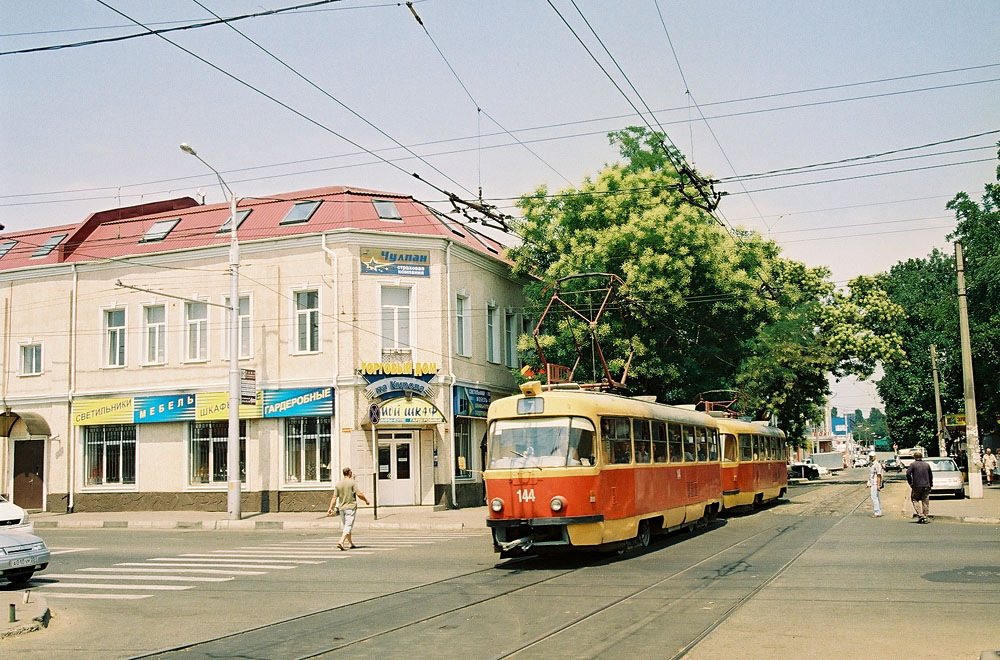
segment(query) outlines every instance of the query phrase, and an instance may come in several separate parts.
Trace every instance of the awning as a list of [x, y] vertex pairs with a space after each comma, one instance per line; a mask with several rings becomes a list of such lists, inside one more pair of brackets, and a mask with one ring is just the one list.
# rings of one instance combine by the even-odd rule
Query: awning
[[18, 413], [8, 410], [0, 414], [0, 437], [9, 437], [12, 429], [14, 425], [19, 419], [23, 421], [29, 434], [33, 436], [51, 436], [50, 428], [46, 420], [41, 416], [37, 414], [28, 412], [22, 413]]

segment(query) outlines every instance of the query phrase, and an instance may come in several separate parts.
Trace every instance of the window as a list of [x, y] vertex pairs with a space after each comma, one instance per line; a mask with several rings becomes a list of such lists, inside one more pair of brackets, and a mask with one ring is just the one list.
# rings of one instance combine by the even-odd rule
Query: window
[[399, 287], [382, 287], [381, 291], [382, 325], [381, 332], [383, 349], [407, 349], [410, 345], [410, 289]]
[[607, 417], [601, 419], [601, 431], [604, 456], [606, 464], [626, 464], [631, 462], [632, 450], [630, 431], [630, 420], [626, 418], [617, 418]]
[[456, 299], [456, 350], [459, 355], [467, 357], [471, 355], [471, 330], [469, 316], [469, 305], [468, 298], [460, 295]]
[[136, 427], [132, 423], [118, 425], [97, 425], [84, 427], [84, 454], [85, 482], [87, 486], [106, 485], [128, 485], [135, 484], [136, 448]]
[[752, 437], [748, 434], [739, 434], [740, 461], [748, 461], [752, 460]]
[[717, 429], [708, 429], [709, 455], [709, 461], [718, 461], [720, 454], [720, 436]]
[[[552, 417], [546, 418], [499, 420], [492, 423], [489, 430], [489, 468], [525, 468], [542, 469], [571, 466], [591, 466], [595, 464], [594, 427], [590, 420], [580, 417]], [[628, 419], [624, 420], [627, 432]]]
[[[228, 421], [214, 421], [212, 422], [198, 422], [190, 424], [189, 470], [189, 484], [194, 485], [228, 482], [227, 469]], [[240, 467], [240, 480], [245, 482], [245, 468], [246, 420], [239, 421]]]
[[651, 444], [650, 425], [647, 420], [637, 419], [632, 420], [633, 428], [633, 436], [635, 443], [635, 455], [637, 463], [648, 464], [652, 460], [650, 442]]
[[[237, 210], [237, 230], [239, 229], [245, 220], [251, 213], [252, 209]], [[216, 233], [227, 233], [231, 231], [231, 216], [226, 218], [227, 219]]]
[[753, 435], [753, 461], [763, 460], [763, 452], [762, 441], [761, 436], [757, 435]]
[[669, 423], [668, 428], [669, 460], [671, 463], [683, 461], [683, 456], [681, 430], [681, 425], [674, 423]]
[[652, 433], [653, 461], [656, 463], [666, 463], [668, 460], [668, 444], [667, 427], [665, 423], [661, 422], [653, 422], [652, 427]]
[[69, 235], [65, 233], [52, 235], [49, 239], [32, 254], [32, 258], [47, 256]]
[[319, 303], [317, 290], [308, 290], [294, 293], [296, 320], [296, 351], [302, 353], [319, 352]]
[[106, 367], [125, 367], [125, 310], [121, 309], [105, 310], [106, 350]]
[[685, 425], [682, 427], [683, 437], [683, 442], [684, 460], [692, 462], [696, 460], [696, 443], [695, 430], [693, 426]]
[[285, 419], [285, 483], [330, 483], [332, 474], [331, 463], [331, 419], [327, 417], [299, 417]]
[[320, 201], [304, 201], [294, 204], [293, 206], [279, 224], [284, 225], [302, 223], [307, 222], [312, 216], [321, 203]]
[[30, 375], [38, 375], [42, 373], [42, 347], [40, 343], [21, 345], [21, 375], [27, 376]]
[[144, 243], [162, 241], [179, 222], [180, 218], [175, 219], [161, 220], [154, 223], [145, 233], [139, 242]]
[[404, 221], [396, 206], [395, 202], [388, 200], [371, 200], [374, 206], [380, 220], [401, 222]]
[[[252, 357], [251, 327], [250, 298], [246, 296], [240, 296], [238, 306], [238, 319], [237, 323], [238, 335], [239, 358], [244, 359]], [[227, 309], [226, 314], [225, 331], [223, 344], [224, 348], [224, 359], [229, 359], [229, 343], [231, 319], [231, 311]], [[227, 295], [223, 301], [227, 307], [230, 303], [230, 299]]]
[[723, 450], [723, 462], [737, 462], [738, 458], [738, 447], [735, 434], [722, 434]]
[[[473, 465], [472, 420], [468, 418], [455, 417], [454, 434], [455, 447], [454, 452], [455, 457], [454, 472], [456, 478], [469, 479], [473, 477], [472, 467]], [[465, 469], [459, 469], [459, 456], [464, 457]]]
[[17, 243], [17, 241], [11, 240], [0, 244], [0, 258], [3, 258]]
[[516, 313], [512, 311], [507, 311], [505, 315], [505, 343], [506, 365], [514, 369], [518, 366], [517, 343], [518, 330]]
[[208, 359], [208, 307], [207, 303], [185, 302], [186, 311], [187, 361], [204, 361]]
[[164, 364], [166, 360], [166, 328], [165, 305], [152, 305], [144, 307], [144, 333], [146, 345], [145, 358], [147, 364]]
[[499, 311], [495, 304], [490, 304], [487, 308], [487, 361], [494, 363], [499, 363], [501, 350], [500, 342]]
[[708, 429], [702, 427], [698, 427], [695, 429], [697, 441], [697, 458], [698, 462], [703, 462], [708, 460], [709, 456], [708, 448], [709, 444], [710, 433]]

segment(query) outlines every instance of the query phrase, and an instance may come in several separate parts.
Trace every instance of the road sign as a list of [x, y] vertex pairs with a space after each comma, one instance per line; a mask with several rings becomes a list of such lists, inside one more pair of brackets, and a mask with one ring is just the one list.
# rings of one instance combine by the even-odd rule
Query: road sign
[[240, 405], [257, 405], [255, 370], [251, 369], [241, 369], [240, 390]]
[[381, 412], [377, 404], [374, 403], [369, 406], [369, 418], [372, 424], [375, 425], [379, 423], [381, 416]]

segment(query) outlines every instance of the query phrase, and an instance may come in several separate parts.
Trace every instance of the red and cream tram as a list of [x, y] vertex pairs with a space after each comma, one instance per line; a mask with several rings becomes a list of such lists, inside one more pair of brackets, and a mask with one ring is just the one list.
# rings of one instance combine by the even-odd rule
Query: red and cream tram
[[725, 510], [740, 507], [754, 507], [783, 496], [787, 488], [787, 453], [784, 433], [779, 429], [760, 422], [750, 422], [728, 417], [720, 417], [716, 419], [722, 443], [722, 497]]
[[489, 509], [488, 527], [492, 529], [495, 549], [504, 557], [523, 552], [578, 548], [621, 548], [630, 544], [647, 545], [652, 534], [697, 524], [717, 514], [722, 508], [722, 468], [717, 419], [705, 413], [612, 394], [584, 390], [575, 384], [555, 385], [545, 391], [537, 381], [521, 385], [522, 394], [494, 401], [488, 411], [488, 464], [484, 475]]

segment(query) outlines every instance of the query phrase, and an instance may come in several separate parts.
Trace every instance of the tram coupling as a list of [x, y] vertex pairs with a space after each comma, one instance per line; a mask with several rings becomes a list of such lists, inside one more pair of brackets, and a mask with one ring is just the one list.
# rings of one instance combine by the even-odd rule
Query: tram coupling
[[515, 551], [527, 552], [530, 549], [534, 542], [533, 536], [526, 536], [507, 542], [500, 542], [499, 545], [502, 554], [509, 554]]

